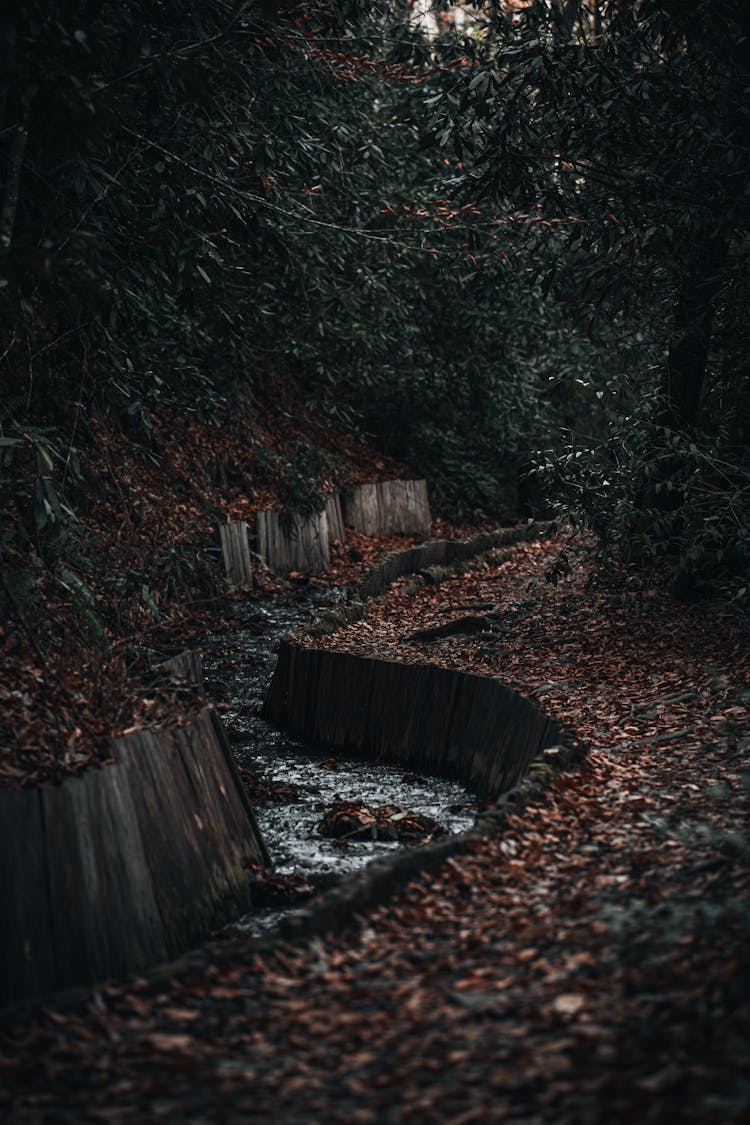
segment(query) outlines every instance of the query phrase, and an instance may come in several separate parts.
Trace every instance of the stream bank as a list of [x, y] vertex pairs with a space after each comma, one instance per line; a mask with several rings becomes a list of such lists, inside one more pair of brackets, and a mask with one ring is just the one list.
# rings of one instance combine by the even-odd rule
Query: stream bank
[[327, 811], [341, 803], [361, 800], [368, 809], [386, 805], [408, 810], [438, 822], [447, 835], [461, 834], [472, 827], [478, 807], [476, 798], [456, 781], [409, 771], [400, 766], [352, 758], [336, 750], [306, 746], [263, 719], [260, 712], [274, 670], [281, 641], [289, 634], [301, 632], [322, 612], [336, 607], [343, 600], [343, 590], [317, 588], [296, 596], [241, 600], [231, 605], [231, 630], [208, 635], [203, 647], [203, 665], [208, 693], [222, 706], [223, 720], [241, 776], [251, 783], [257, 796], [251, 797], [258, 823], [270, 854], [276, 886], [287, 884], [292, 902], [261, 906], [238, 920], [230, 929], [256, 937], [276, 927], [289, 907], [363, 869], [372, 861], [421, 842], [418, 838], [405, 842], [380, 833], [374, 838], [351, 837], [343, 840], [322, 835], [318, 829]]

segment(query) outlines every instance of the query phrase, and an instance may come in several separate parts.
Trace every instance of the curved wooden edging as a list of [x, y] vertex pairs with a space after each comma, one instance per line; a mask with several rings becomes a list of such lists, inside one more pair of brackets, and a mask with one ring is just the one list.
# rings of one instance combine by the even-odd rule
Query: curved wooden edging
[[496, 679], [432, 665], [405, 664], [283, 642], [272, 682], [263, 707], [263, 718], [305, 741], [373, 759], [396, 761], [408, 768], [459, 779], [482, 798], [494, 798], [516, 785], [538, 753], [560, 741], [560, 727], [533, 703]]
[[67, 779], [61, 785], [0, 793], [0, 1005], [124, 975], [181, 952], [250, 904], [245, 863], [267, 861], [266, 849], [243, 790], [217, 714], [208, 707], [188, 727], [130, 733], [113, 744], [114, 764]]
[[388, 555], [371, 569], [359, 583], [356, 594], [363, 600], [381, 594], [397, 579], [411, 573], [417, 573], [436, 566], [454, 566], [496, 548], [511, 546], [520, 542], [537, 538], [543, 529], [539, 524], [530, 524], [522, 527], [500, 528], [492, 531], [479, 533], [467, 539], [447, 540], [443, 539], [431, 540], [411, 548], [406, 548]]

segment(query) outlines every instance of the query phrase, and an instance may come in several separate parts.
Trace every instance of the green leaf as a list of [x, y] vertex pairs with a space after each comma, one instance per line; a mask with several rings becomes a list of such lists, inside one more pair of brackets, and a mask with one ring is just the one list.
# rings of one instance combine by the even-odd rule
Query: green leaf
[[161, 615], [159, 609], [152, 596], [147, 585], [143, 584], [141, 588], [141, 599], [150, 611], [155, 620], [161, 620]]

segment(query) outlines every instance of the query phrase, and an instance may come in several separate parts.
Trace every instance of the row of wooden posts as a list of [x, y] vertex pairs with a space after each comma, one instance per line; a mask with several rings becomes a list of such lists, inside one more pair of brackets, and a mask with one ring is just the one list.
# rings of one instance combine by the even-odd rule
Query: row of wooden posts
[[[208, 706], [187, 725], [176, 728], [132, 731], [113, 742], [110, 763], [52, 786], [0, 793], [0, 896], [6, 915], [0, 929], [0, 1018], [20, 1001], [130, 973], [184, 950], [253, 903], [245, 867], [270, 862], [217, 713]], [[558, 731], [535, 706], [493, 680], [431, 667], [413, 667], [284, 644], [264, 710], [267, 719], [309, 741], [462, 778], [482, 796], [494, 796], [517, 780], [534, 754], [557, 739]], [[345, 525], [410, 532], [430, 530], [425, 482], [386, 482], [410, 487], [363, 486], [343, 504], [334, 496], [317, 518], [321, 538], [343, 538]], [[504, 530], [457, 544], [433, 543], [398, 553], [372, 574], [373, 594], [409, 566], [448, 561], [522, 537], [518, 529]], [[287, 530], [279, 513], [258, 513], [258, 545], [284, 567], [292, 566]], [[182, 653], [159, 665], [161, 675], [202, 683], [199, 653]], [[246, 561], [252, 582], [246, 523], [241, 534], [221, 532], [226, 551]], [[299, 550], [311, 550], [312, 530], [290, 538]]]
[[[270, 862], [216, 711], [208, 706], [187, 726], [130, 732], [111, 744], [111, 762], [55, 785], [0, 792], [0, 899], [5, 915], [0, 928], [0, 1010], [29, 998], [130, 973], [183, 950], [252, 904], [245, 866]], [[325, 510], [309, 521], [286, 520], [281, 512], [258, 512], [256, 527], [258, 554], [277, 571], [325, 569], [329, 563], [329, 538], [345, 540], [345, 524], [370, 530], [429, 531], [430, 516], [425, 482], [388, 482], [392, 487], [362, 486], [345, 497], [329, 496]], [[228, 575], [235, 586], [252, 584], [252, 570], [247, 523], [239, 522], [220, 529]], [[155, 671], [200, 685], [203, 681], [200, 654], [188, 651], [153, 667]]]
[[[256, 554], [270, 570], [280, 574], [295, 572], [312, 574], [324, 572], [330, 565], [330, 540], [346, 542], [346, 526], [369, 535], [405, 534], [428, 535], [432, 523], [426, 482], [422, 480], [407, 481], [395, 480], [351, 486], [342, 494], [334, 493], [327, 496], [324, 510], [307, 517], [281, 511], [262, 511], [257, 513], [255, 526]], [[249, 527], [246, 521], [236, 521], [220, 526], [221, 547], [228, 581], [236, 588], [250, 588], [253, 583], [253, 567]]]

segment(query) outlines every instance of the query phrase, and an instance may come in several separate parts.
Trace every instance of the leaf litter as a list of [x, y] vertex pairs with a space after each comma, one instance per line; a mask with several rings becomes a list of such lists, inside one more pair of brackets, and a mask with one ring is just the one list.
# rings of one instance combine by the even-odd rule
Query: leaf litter
[[[374, 1123], [585, 1122], [741, 1122], [750, 1110], [748, 846], [746, 842], [750, 652], [740, 628], [710, 607], [677, 605], [655, 588], [624, 598], [585, 564], [552, 587], [542, 579], [561, 547], [555, 541], [520, 545], [509, 562], [413, 592], [398, 586], [361, 621], [316, 644], [404, 660], [431, 661], [500, 677], [572, 726], [591, 748], [583, 767], [552, 782], [540, 798], [508, 816], [505, 834], [476, 841], [436, 873], [414, 880], [383, 906], [365, 912], [340, 933], [192, 966], [168, 982], [148, 979], [101, 991], [93, 1001], [63, 1010], [44, 1009], [7, 1030], [0, 1045], [0, 1108], [13, 1124], [58, 1120], [138, 1122], [163, 1120]], [[443, 636], [426, 647], [408, 639], [477, 601], [500, 607], [490, 633]]]

